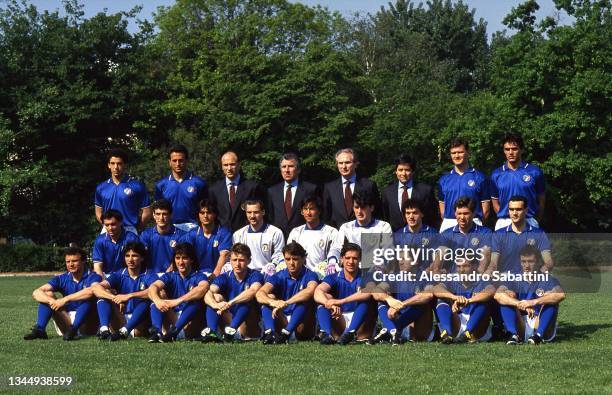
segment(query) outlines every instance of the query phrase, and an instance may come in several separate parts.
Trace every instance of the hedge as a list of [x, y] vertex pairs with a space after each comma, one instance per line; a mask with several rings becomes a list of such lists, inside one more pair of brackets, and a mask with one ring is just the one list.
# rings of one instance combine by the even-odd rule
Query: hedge
[[0, 245], [0, 272], [23, 272], [46, 271], [62, 271], [65, 267], [63, 256], [63, 248], [51, 246], [31, 244], [16, 244], [14, 245], [8, 244], [6, 245]]

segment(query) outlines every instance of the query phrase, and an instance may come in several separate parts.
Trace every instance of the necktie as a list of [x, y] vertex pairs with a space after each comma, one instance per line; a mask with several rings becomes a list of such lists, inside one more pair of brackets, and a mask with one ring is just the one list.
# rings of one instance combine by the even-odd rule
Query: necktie
[[344, 205], [346, 210], [347, 216], [348, 217], [350, 218], [353, 211], [353, 203], [352, 192], [350, 186], [350, 181], [345, 181], [344, 201]]
[[405, 185], [402, 186], [403, 190], [401, 198], [402, 204], [409, 198], [408, 195], [408, 187]]
[[284, 204], [285, 208], [285, 212], [288, 220], [289, 219], [290, 219], [292, 212], [292, 198], [291, 185], [288, 185], [286, 191]]
[[233, 210], [235, 203], [236, 187], [235, 186], [232, 182], [230, 185], [229, 196], [229, 197], [230, 206]]

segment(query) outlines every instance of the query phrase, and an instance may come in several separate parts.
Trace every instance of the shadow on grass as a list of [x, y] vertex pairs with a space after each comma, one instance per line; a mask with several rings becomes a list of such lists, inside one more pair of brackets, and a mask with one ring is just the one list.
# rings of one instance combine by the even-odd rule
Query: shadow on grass
[[557, 340], [561, 341], [584, 340], [589, 338], [598, 331], [607, 329], [612, 328], [612, 323], [592, 324], [576, 325], [569, 322], [560, 321], [558, 326], [557, 333]]

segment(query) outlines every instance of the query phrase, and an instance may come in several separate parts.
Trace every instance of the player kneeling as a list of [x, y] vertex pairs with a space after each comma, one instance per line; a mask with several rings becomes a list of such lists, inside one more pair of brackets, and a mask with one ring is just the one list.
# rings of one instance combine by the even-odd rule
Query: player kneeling
[[488, 341], [491, 337], [491, 330], [489, 325], [490, 317], [488, 302], [492, 299], [495, 292], [495, 287], [487, 281], [470, 281], [469, 275], [474, 276], [477, 272], [477, 262], [464, 259], [456, 262], [456, 273], [462, 277], [459, 281], [449, 281], [438, 284], [433, 289], [433, 294], [438, 300], [436, 308], [441, 336], [442, 344], [448, 344], [465, 340], [470, 343], [481, 341]]
[[[93, 283], [101, 281], [101, 277], [86, 267], [86, 253], [79, 248], [71, 247], [64, 251], [66, 267], [66, 272], [53, 278], [47, 283], [36, 289], [33, 293], [33, 298], [39, 303], [38, 308], [37, 321], [31, 332], [24, 336], [24, 340], [47, 339], [46, 326], [52, 317], [58, 333], [66, 341], [74, 340], [78, 338], [79, 333], [90, 335], [95, 334], [98, 322], [95, 316], [94, 295], [91, 287]], [[56, 299], [55, 292], [61, 293], [63, 297]]]
[[362, 291], [362, 275], [359, 265], [362, 251], [358, 244], [347, 243], [342, 247], [340, 260], [342, 267], [342, 271], [325, 277], [315, 290], [314, 299], [319, 305], [317, 309], [317, 317], [320, 329], [319, 337], [321, 344], [328, 345], [336, 343], [334, 337], [338, 338], [338, 343], [344, 345], [351, 343], [356, 339], [367, 339], [371, 337], [376, 323], [375, 308], [371, 293]]
[[[431, 341], [434, 336], [432, 307], [433, 293], [432, 295], [433, 284], [420, 280], [422, 273], [420, 262], [413, 260], [411, 254], [406, 254], [394, 267], [394, 273], [408, 273], [412, 278], [400, 281], [388, 281], [379, 283], [373, 293], [374, 299], [379, 302], [378, 309], [378, 314], [383, 326], [380, 333], [373, 339], [375, 343], [390, 341], [392, 345], [399, 345], [405, 340]], [[414, 251], [417, 247], [407, 247]]]
[[[191, 339], [198, 337], [203, 326], [203, 313], [204, 307], [203, 298], [209, 287], [208, 277], [203, 273], [198, 271], [199, 267], [194, 247], [187, 243], [179, 243], [175, 248], [172, 263], [172, 271], [165, 273], [149, 287], [149, 297], [152, 302], [150, 310], [152, 326], [149, 341], [150, 343], [165, 342], [172, 342], [184, 334], [184, 338]], [[171, 324], [166, 332], [162, 337], [162, 327], [164, 319]], [[163, 289], [169, 299], [162, 299], [160, 293]]]
[[[565, 294], [557, 280], [549, 275], [546, 280], [538, 281], [529, 281], [525, 280], [510, 282], [500, 286], [495, 296], [495, 300], [500, 304], [501, 313], [505, 328], [512, 335], [506, 344], [515, 345], [523, 341], [537, 345], [543, 342], [549, 342], [553, 340], [556, 334], [557, 324], [557, 318], [560, 302], [565, 299]], [[542, 275], [539, 270], [542, 263], [540, 251], [535, 246], [527, 245], [520, 252], [520, 263], [524, 274]]]
[[234, 341], [239, 336], [243, 339], [260, 337], [259, 318], [259, 309], [254, 296], [263, 284], [263, 275], [259, 272], [248, 267], [251, 260], [251, 250], [246, 244], [236, 243], [230, 248], [230, 263], [233, 270], [223, 273], [215, 278], [210, 287], [209, 292], [205, 295], [207, 328], [202, 331], [202, 342], [221, 342], [218, 333], [219, 320], [223, 320], [224, 330], [223, 340], [230, 342]]
[[282, 251], [287, 268], [271, 276], [259, 290], [256, 295], [257, 300], [261, 305], [264, 328], [264, 334], [261, 341], [265, 344], [275, 344], [287, 343], [293, 332], [299, 340], [311, 339], [314, 334], [314, 318], [312, 300], [315, 289], [318, 283], [318, 276], [305, 267], [306, 253], [303, 247], [295, 241], [286, 245]]
[[[148, 296], [148, 286], [157, 279], [157, 275], [147, 273], [146, 259], [147, 252], [143, 244], [139, 242], [128, 242], [124, 248], [125, 268], [112, 273], [103, 281], [92, 286], [93, 292], [98, 299], [97, 308], [100, 323], [99, 340], [115, 340], [127, 339], [130, 334], [134, 336], [143, 336], [146, 332], [149, 315], [150, 303]], [[111, 334], [109, 326], [112, 320], [115, 332]]]

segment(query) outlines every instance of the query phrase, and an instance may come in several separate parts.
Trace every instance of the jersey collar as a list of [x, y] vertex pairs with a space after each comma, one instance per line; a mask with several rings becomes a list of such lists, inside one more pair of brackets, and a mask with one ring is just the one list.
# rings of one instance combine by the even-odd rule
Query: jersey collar
[[325, 223], [324, 225], [323, 221], [320, 221], [318, 226], [314, 228], [309, 228], [307, 224], [304, 224], [304, 230], [309, 231], [316, 231], [320, 230], [324, 227]]
[[[528, 223], [526, 223], [526, 225], [522, 233], [517, 233], [518, 234], [529, 232], [533, 231], [534, 227]], [[513, 229], [512, 228], [512, 223], [505, 228], [506, 233], [516, 233]]]
[[264, 223], [261, 228], [257, 231], [254, 230], [250, 224], [248, 225], [247, 232], [250, 233], [264, 233], [267, 229], [269, 226], [269, 224], [268, 224], [264, 222]]
[[[186, 180], [190, 180], [193, 178], [193, 174], [191, 171], [187, 171], [187, 172], [185, 175], [185, 176], [181, 182]], [[168, 180], [171, 181], [180, 182], [174, 178], [172, 173], [171, 171], [168, 177]]]
[[[473, 221], [473, 225], [467, 233], [472, 233], [479, 230], [479, 225], [474, 222]], [[461, 233], [461, 231], [459, 225], [455, 225], [453, 228], [453, 232], [456, 233]]]
[[358, 228], [363, 228], [365, 229], [370, 228], [376, 224], [376, 220], [375, 218], [371, 218], [373, 219], [365, 226], [361, 226], [357, 220], [354, 221], [355, 227]]
[[[475, 172], [475, 168], [472, 166], [470, 164], [463, 174], [467, 173], [471, 173]], [[455, 174], [459, 175], [459, 174], [455, 169], [455, 167], [454, 167], [450, 170], [450, 174]]]
[[[530, 165], [526, 162], [522, 161], [520, 165], [518, 166], [516, 170], [523, 169], [525, 169]], [[502, 171], [513, 171], [507, 165], [507, 160], [502, 166]]]

